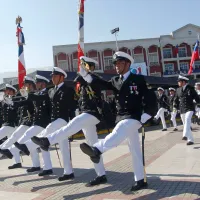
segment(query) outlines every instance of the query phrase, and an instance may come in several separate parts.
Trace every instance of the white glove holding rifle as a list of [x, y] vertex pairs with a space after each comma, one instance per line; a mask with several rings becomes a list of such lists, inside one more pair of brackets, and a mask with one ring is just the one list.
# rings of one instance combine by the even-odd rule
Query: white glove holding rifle
[[141, 117], [141, 120], [140, 120], [142, 124], [144, 124], [153, 116], [148, 115], [150, 114], [144, 113], [143, 113]]
[[93, 82], [92, 81], [92, 78], [90, 74], [86, 71], [84, 67], [84, 63], [82, 62], [81, 62], [79, 74], [83, 77], [83, 79], [89, 83]]

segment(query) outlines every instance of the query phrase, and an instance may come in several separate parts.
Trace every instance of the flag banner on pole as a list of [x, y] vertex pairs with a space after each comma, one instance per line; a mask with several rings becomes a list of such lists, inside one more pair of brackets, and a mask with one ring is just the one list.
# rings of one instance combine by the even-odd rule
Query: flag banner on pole
[[79, 36], [78, 41], [78, 72], [80, 69], [79, 70], [80, 64], [80, 57], [83, 56], [84, 56], [84, 0], [78, 0], [80, 1], [79, 4], [79, 9], [78, 13], [79, 17], [79, 33], [78, 38]]
[[24, 56], [24, 49], [23, 45], [25, 44], [25, 40], [24, 35], [22, 31], [22, 26], [21, 28], [20, 23], [18, 23], [17, 26], [17, 33], [16, 33], [18, 44], [18, 78], [19, 90], [23, 85], [23, 80], [25, 75], [26, 77], [26, 72]]
[[[80, 57], [83, 56], [84, 56], [84, 0], [79, 0], [78, 17], [79, 22], [78, 35], [78, 72], [80, 69]], [[80, 85], [78, 82], [76, 85], [76, 90], [78, 93]]]
[[194, 48], [191, 59], [190, 66], [188, 73], [190, 75], [193, 71], [194, 61], [199, 59], [199, 41], [197, 40], [195, 45]]

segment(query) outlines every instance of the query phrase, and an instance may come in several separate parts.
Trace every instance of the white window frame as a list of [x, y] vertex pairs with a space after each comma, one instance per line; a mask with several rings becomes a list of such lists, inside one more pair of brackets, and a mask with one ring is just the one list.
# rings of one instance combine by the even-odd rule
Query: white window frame
[[[112, 63], [113, 57], [111, 56], [104, 56], [104, 68], [105, 70], [109, 70], [113, 69], [113, 64]], [[109, 59], [109, 61], [105, 61], [105, 59]], [[107, 65], [108, 63], [105, 62], [109, 62], [111, 64]]]
[[[180, 62], [180, 69], [185, 71], [186, 69], [187, 71], [189, 68], [189, 64], [186, 62]], [[186, 67], [182, 68], [181, 69], [181, 65], [187, 65], [187, 67], [187, 69], [186, 68]]]
[[[134, 54], [134, 63], [141, 63], [145, 62], [144, 59], [144, 54], [142, 53], [138, 54]], [[138, 62], [136, 58], [135, 60], [135, 56], [141, 56], [142, 59], [140, 61], [140, 58]]]
[[164, 64], [164, 67], [165, 71], [170, 71], [168, 70], [166, 70], [166, 65], [172, 65], [173, 69], [173, 70], [169, 70], [172, 71], [173, 72], [174, 71], [174, 63], [168, 63]]
[[73, 59], [73, 71], [75, 71], [75, 73], [78, 69], [78, 59]]
[[[194, 64], [194, 69], [196, 69], [196, 65], [200, 66], [200, 61], [195, 61]], [[200, 68], [200, 67], [199, 66], [199, 68]]]
[[[172, 52], [172, 48], [163, 48], [163, 58], [165, 59], [169, 58], [173, 58]], [[164, 54], [164, 50], [170, 50], [171, 57], [165, 57]]]
[[[159, 65], [159, 57], [158, 52], [151, 52], [153, 53], [148, 53], [148, 56], [149, 66], [155, 66]], [[151, 57], [154, 53], [155, 55], [153, 56], [157, 56], [157, 60], [153, 61], [155, 60], [151, 61], [150, 59], [150, 55]]]
[[[185, 47], [178, 47], [178, 53], [179, 57], [187, 57], [187, 48]], [[179, 53], [180, 48], [181, 49], [185, 49], [185, 56], [180, 56]]]
[[68, 71], [69, 67], [68, 60], [58, 60], [57, 63], [58, 63], [58, 67], [66, 71], [67, 69]]

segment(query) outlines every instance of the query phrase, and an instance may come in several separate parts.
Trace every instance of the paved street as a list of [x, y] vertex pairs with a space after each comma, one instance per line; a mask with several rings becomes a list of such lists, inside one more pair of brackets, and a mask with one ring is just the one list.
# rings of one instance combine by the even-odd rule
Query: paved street
[[[60, 167], [55, 148], [51, 152], [54, 169], [54, 175], [43, 178], [37, 176], [37, 174], [27, 174], [26, 169], [31, 165], [31, 161], [29, 157], [23, 156], [23, 169], [7, 170], [8, 165], [12, 164], [12, 161], [7, 159], [0, 160], [0, 199], [7, 200], [60, 200], [64, 199], [71, 200], [77, 199], [98, 200], [102, 200], [151, 199], [200, 199], [200, 128], [193, 124], [193, 133], [195, 137], [195, 145], [190, 146], [186, 146], [186, 142], [182, 140], [182, 126], [179, 126], [179, 132], [174, 132], [169, 127], [167, 132], [162, 132], [156, 127], [147, 128], [145, 146], [146, 169], [148, 178], [149, 187], [134, 194], [129, 191], [133, 183], [133, 178], [130, 154], [126, 142], [122, 143], [119, 147], [113, 149], [105, 153], [103, 157], [106, 168], [108, 180], [107, 184], [89, 188], [85, 187], [85, 183], [95, 176], [93, 166], [88, 157], [81, 152], [78, 145], [85, 139], [76, 139], [72, 144], [72, 162], [74, 169], [76, 178], [74, 180], [65, 182], [58, 182], [57, 177], [63, 173]], [[104, 134], [99, 137], [105, 137]]]

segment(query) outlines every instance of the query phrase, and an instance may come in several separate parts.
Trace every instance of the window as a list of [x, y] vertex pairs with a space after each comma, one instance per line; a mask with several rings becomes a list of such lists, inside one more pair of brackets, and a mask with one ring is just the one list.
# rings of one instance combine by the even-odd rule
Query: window
[[134, 63], [140, 63], [144, 62], [144, 55], [142, 54], [134, 54]]
[[170, 48], [164, 48], [163, 51], [163, 57], [166, 58], [172, 58], [172, 49]]
[[58, 60], [58, 67], [64, 70], [68, 70], [68, 61], [66, 60]]
[[194, 68], [200, 70], [200, 61], [195, 61], [194, 64]]
[[180, 70], [183, 71], [188, 70], [189, 65], [188, 64], [187, 62], [184, 62], [180, 63]]
[[172, 63], [166, 63], [168, 64], [164, 64], [165, 68], [165, 71], [171, 72], [174, 71], [174, 64]]
[[179, 47], [178, 49], [178, 53], [179, 57], [186, 57], [187, 56], [186, 49], [185, 47]]
[[73, 71], [77, 71], [78, 69], [78, 59], [73, 59]]
[[149, 53], [149, 66], [152, 66], [159, 65], [159, 61], [157, 52], [153, 53]]
[[113, 57], [111, 56], [108, 56], [104, 57], [104, 65], [106, 70], [114, 69], [113, 68], [113, 62], [112, 64]]

